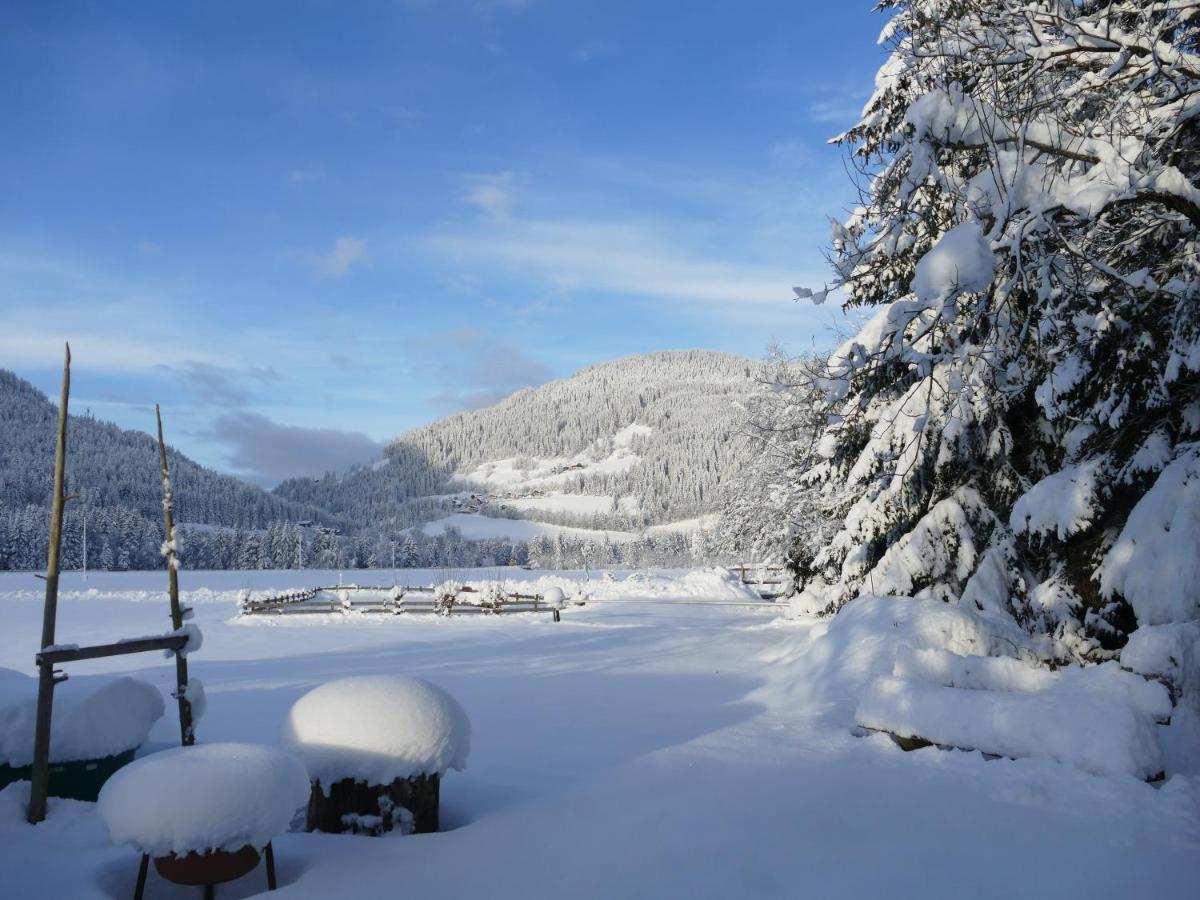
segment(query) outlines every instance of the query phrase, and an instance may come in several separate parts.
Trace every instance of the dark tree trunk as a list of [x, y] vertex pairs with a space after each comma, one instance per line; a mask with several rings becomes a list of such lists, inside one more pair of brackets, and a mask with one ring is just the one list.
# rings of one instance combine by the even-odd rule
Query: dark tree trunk
[[398, 829], [415, 833], [433, 833], [439, 828], [440, 777], [434, 774], [396, 780], [389, 785], [375, 785], [344, 778], [325, 789], [319, 782], [313, 782], [307, 814], [307, 831], [376, 835]]

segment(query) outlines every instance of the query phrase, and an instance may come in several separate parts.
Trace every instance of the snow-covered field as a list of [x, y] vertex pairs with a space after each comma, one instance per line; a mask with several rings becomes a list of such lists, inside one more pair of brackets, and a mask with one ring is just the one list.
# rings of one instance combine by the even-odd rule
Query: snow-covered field
[[424, 533], [431, 536], [440, 534], [452, 527], [458, 529], [464, 538], [471, 540], [480, 540], [498, 538], [521, 541], [529, 541], [543, 535], [554, 538], [560, 535], [598, 540], [608, 539], [612, 544], [636, 540], [638, 536], [632, 532], [609, 530], [603, 531], [557, 525], [529, 520], [494, 517], [471, 513], [454, 513], [425, 524], [421, 528]]
[[[567, 609], [558, 625], [545, 616], [236, 618], [236, 592], [336, 582], [336, 572], [183, 572], [182, 583], [205, 637], [189, 666], [206, 687], [207, 710], [197, 729], [201, 742], [250, 741], [276, 746], [290, 704], [316, 685], [345, 675], [414, 674], [445, 688], [462, 704], [472, 723], [470, 763], [444, 780], [440, 834], [377, 838], [291, 833], [275, 840], [281, 898], [412, 897], [1193, 897], [1200, 860], [1199, 779], [1178, 773], [1156, 788], [1129, 774], [1100, 776], [1050, 759], [986, 760], [978, 752], [901, 751], [885, 735], [854, 736], [855, 709], [870, 680], [933, 663], [904, 657], [893, 671], [899, 638], [966, 654], [976, 636], [937, 605], [911, 607], [891, 620], [878, 608], [830, 622], [783, 620], [778, 606], [756, 602], [717, 572], [625, 574], [583, 585], [599, 602]], [[138, 859], [133, 849], [112, 846], [91, 804], [52, 800], [48, 821], [33, 828], [23, 822], [23, 788], [0, 791], [0, 860], [4, 898], [131, 897]], [[97, 642], [165, 630], [167, 609], [160, 572], [65, 576], [57, 631], [59, 642]], [[41, 621], [41, 582], [27, 574], [0, 575], [0, 666], [30, 671]], [[168, 691], [174, 667], [159, 654], [70, 665], [70, 672], [131, 672]], [[221, 898], [245, 897], [266, 888], [262, 869], [217, 891]], [[581, 573], [505, 572], [503, 577], [570, 587]], [[147, 898], [193, 897], [150, 873]], [[170, 703], [146, 750], [173, 744]], [[399, 577], [405, 583], [440, 581], [445, 572], [413, 572]], [[495, 577], [495, 571], [453, 574], [461, 580]], [[701, 605], [696, 600], [725, 600], [742, 605]], [[390, 572], [363, 576], [390, 583]]]
[[[530, 520], [502, 518], [473, 513], [454, 513], [425, 524], [421, 528], [425, 534], [433, 536], [443, 533], [449, 528], [457, 528], [466, 540], [481, 540], [499, 538], [521, 541], [530, 541], [542, 535], [552, 538], [561, 536], [619, 543], [637, 540], [640, 535], [629, 531], [591, 529], [558, 525]], [[717, 518], [714, 514], [645, 527], [644, 533], [657, 536], [676, 532], [689, 534], [697, 530], [711, 527]], [[560, 497], [542, 498], [550, 501], [568, 499], [568, 494]]]

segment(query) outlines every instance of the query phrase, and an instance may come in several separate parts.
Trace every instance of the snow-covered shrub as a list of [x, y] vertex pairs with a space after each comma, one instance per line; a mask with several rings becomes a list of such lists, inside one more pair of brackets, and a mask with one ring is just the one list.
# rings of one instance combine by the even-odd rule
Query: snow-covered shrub
[[507, 596], [502, 583], [495, 581], [484, 582], [476, 591], [468, 592], [464, 591], [458, 597], [458, 602], [467, 605], [477, 607], [483, 610], [493, 612], [499, 611]]
[[461, 582], [449, 578], [437, 585], [434, 590], [434, 610], [441, 615], [449, 615], [464, 586]]
[[800, 568], [830, 536], [831, 523], [825, 512], [830, 504], [822, 498], [815, 482], [808, 474], [816, 461], [816, 444], [826, 423], [817, 379], [821, 364], [817, 359], [789, 359], [780, 347], [773, 346], [760, 377], [759, 389], [747, 399], [743, 431], [736, 438], [747, 445], [747, 462], [726, 487], [716, 539], [720, 557], [758, 563], [780, 565], [790, 561]]
[[892, 48], [860, 123], [839, 138], [863, 173], [863, 205], [833, 231], [836, 282], [851, 307], [877, 306], [872, 319], [830, 357], [823, 382], [829, 418], [817, 471], [844, 524], [830, 542], [798, 568], [808, 607], [832, 612], [860, 593], [929, 595], [1015, 616], [1029, 631], [1052, 634], [1054, 655], [1109, 659], [1137, 625], [1196, 618], [1200, 604], [1197, 441], [1200, 437], [1200, 255], [1200, 152], [1198, 24], [1190, 6], [1128, 2], [882, 0], [881, 7], [895, 13], [882, 38]]

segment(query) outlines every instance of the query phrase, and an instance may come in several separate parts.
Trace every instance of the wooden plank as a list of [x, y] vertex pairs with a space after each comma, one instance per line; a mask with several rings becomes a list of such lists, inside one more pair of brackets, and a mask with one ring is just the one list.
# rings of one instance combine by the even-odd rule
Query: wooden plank
[[188, 638], [184, 635], [165, 635], [160, 637], [136, 639], [103, 645], [45, 650], [39, 653], [36, 658], [39, 664], [54, 665], [61, 663], [131, 654], [156, 650], [180, 650], [187, 644]]

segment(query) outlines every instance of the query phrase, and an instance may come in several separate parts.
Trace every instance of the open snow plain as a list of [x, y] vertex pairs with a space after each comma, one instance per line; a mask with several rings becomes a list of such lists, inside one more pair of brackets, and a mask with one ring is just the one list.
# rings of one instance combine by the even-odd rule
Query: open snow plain
[[[711, 572], [622, 575], [584, 585], [598, 598], [632, 601], [570, 607], [557, 625], [547, 616], [314, 616], [238, 619], [236, 593], [336, 581], [336, 574], [305, 572], [182, 572], [181, 582], [205, 637], [189, 666], [206, 687], [207, 709], [197, 728], [200, 741], [249, 741], [275, 745], [288, 707], [315, 684], [351, 674], [408, 673], [436, 682], [460, 701], [473, 723], [468, 768], [445, 777], [439, 834], [374, 838], [291, 833], [275, 841], [281, 898], [802, 897], [1194, 897], [1200, 854], [1197, 778], [1176, 774], [1158, 788], [1128, 776], [1100, 777], [1048, 760], [985, 760], [979, 753], [924, 750], [904, 754], [887, 737], [852, 735], [855, 692], [870, 672], [841, 662], [862, 658], [852, 645], [831, 660], [828, 622], [782, 620], [779, 606], [753, 602], [738, 586]], [[23, 822], [25, 787], [0, 791], [0, 895], [6, 898], [126, 898], [132, 895], [138, 856], [129, 848], [111, 846], [91, 804], [52, 800], [48, 821], [33, 828]], [[111, 573], [64, 577], [57, 640], [90, 643], [165, 631], [168, 623], [163, 573]], [[42, 583], [29, 574], [0, 575], [0, 666], [30, 671], [40, 629]], [[71, 673], [126, 671], [169, 691], [173, 665], [157, 653], [72, 665]], [[266, 888], [262, 869], [217, 890], [220, 898], [248, 897]], [[177, 726], [170, 703], [145, 751], [173, 746]], [[195, 897], [199, 891], [169, 885], [151, 872], [147, 898]], [[550, 586], [583, 574], [518, 572], [517, 577]], [[407, 584], [441, 580], [445, 572], [400, 573]], [[364, 581], [391, 583], [391, 573], [354, 573]], [[694, 600], [740, 600], [745, 606], [700, 605]], [[494, 571], [459, 572], [459, 580], [494, 577]]]

